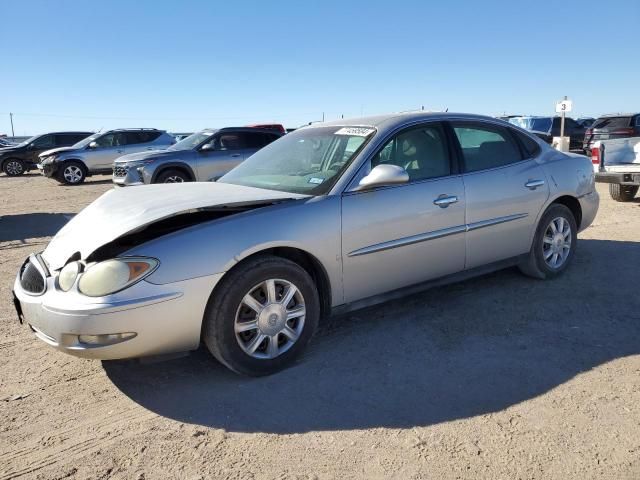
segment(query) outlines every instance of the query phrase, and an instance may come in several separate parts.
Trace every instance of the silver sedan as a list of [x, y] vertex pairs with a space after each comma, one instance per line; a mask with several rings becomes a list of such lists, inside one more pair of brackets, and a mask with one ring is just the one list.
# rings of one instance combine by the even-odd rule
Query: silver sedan
[[586, 157], [558, 152], [524, 130], [489, 117], [447, 113], [406, 113], [319, 124], [301, 128], [272, 143], [214, 183], [155, 185], [108, 191], [71, 220], [41, 253], [30, 255], [21, 268], [13, 285], [18, 316], [41, 340], [66, 353], [88, 358], [117, 359], [197, 349], [202, 341], [220, 362], [237, 372], [250, 375], [270, 374], [292, 363], [308, 343], [322, 317], [412, 293], [426, 287], [517, 264], [524, 274], [540, 279], [553, 279], [569, 267], [577, 247], [577, 234], [592, 223], [599, 205], [591, 162]]

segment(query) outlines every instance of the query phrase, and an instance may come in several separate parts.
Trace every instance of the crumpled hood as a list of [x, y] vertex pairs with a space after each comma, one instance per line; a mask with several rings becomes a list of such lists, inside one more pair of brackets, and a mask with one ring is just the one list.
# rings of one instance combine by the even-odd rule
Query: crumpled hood
[[48, 150], [45, 151], [40, 153], [39, 157], [43, 158], [51, 155], [69, 151], [77, 150], [77, 149], [71, 146], [67, 146], [69, 147], [61, 147]]
[[139, 152], [135, 153], [127, 154], [118, 158], [115, 163], [124, 163], [143, 160], [150, 158], [163, 158], [173, 156], [180, 153], [184, 153], [184, 151], [178, 151], [156, 150], [151, 150], [147, 151]]
[[81, 259], [85, 259], [98, 248], [126, 234], [139, 229], [149, 224], [175, 215], [212, 207], [238, 206], [273, 200], [298, 199], [308, 196], [297, 194], [221, 183], [196, 182], [192, 183], [146, 185], [133, 188], [116, 188], [105, 193], [79, 213], [60, 230], [45, 249], [42, 255], [52, 270], [56, 270], [62, 267], [74, 253], [79, 252]]

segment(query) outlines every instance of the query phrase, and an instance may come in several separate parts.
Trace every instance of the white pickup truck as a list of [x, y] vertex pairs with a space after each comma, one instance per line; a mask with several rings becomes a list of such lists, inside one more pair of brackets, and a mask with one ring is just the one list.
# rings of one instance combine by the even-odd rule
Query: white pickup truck
[[591, 155], [597, 182], [609, 184], [609, 191], [612, 198], [620, 202], [627, 202], [633, 200], [640, 187], [640, 137], [633, 137], [598, 141], [593, 144], [591, 150]]

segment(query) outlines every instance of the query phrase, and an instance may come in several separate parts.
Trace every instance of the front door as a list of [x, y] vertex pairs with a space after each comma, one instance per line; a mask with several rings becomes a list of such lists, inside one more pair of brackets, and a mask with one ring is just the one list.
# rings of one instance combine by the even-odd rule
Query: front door
[[382, 163], [396, 164], [408, 171], [410, 180], [407, 184], [376, 188], [369, 191], [351, 191], [344, 194], [342, 200], [342, 252], [345, 301], [350, 302], [463, 270], [465, 262], [465, 197], [462, 178], [455, 170], [443, 125], [434, 122], [404, 130], [392, 138], [365, 166], [368, 170]]
[[519, 139], [520, 133], [512, 129], [486, 122], [465, 122], [452, 123], [463, 161], [467, 232], [466, 239], [466, 268], [473, 268], [525, 254], [529, 251], [538, 216], [549, 195], [549, 188], [545, 174], [534, 158], [539, 149], [529, 152], [524, 144], [527, 138]]
[[127, 141], [125, 132], [110, 132], [96, 139], [93, 143], [97, 144], [94, 148], [90, 148], [85, 158], [85, 162], [90, 171], [106, 170], [111, 169], [115, 159], [126, 154], [126, 148], [125, 146]]
[[211, 181], [216, 180], [242, 162], [245, 158], [247, 149], [246, 140], [240, 132], [221, 132], [213, 137], [204, 149], [200, 147], [198, 160], [196, 165], [197, 171], [198, 181]]

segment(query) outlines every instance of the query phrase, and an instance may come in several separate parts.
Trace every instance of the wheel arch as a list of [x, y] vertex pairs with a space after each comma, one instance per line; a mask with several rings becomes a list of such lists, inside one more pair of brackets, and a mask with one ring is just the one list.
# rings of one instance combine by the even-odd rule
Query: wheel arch
[[169, 169], [173, 169], [181, 171], [190, 177], [191, 181], [195, 181], [196, 177], [195, 173], [191, 167], [187, 164], [182, 162], [169, 162], [161, 165], [154, 171], [150, 183], [155, 183], [159, 175], [165, 171]]
[[17, 160], [23, 163], [24, 164], [26, 168], [26, 164], [25, 160], [19, 157], [15, 156], [11, 157], [8, 157], [2, 160], [2, 162], [0, 162], [0, 170], [3, 170], [6, 163], [12, 160]]
[[576, 197], [569, 195], [561, 195], [551, 201], [548, 207], [554, 204], [560, 204], [566, 206], [572, 213], [576, 222], [577, 229], [580, 230], [580, 226], [582, 221], [582, 208], [579, 201]]
[[[295, 263], [304, 269], [312, 278], [318, 289], [320, 301], [321, 314], [321, 318], [325, 318], [330, 314], [331, 308], [331, 285], [328, 273], [318, 258], [306, 251], [299, 248], [288, 246], [275, 246], [256, 251], [243, 258], [227, 271], [225, 275], [244, 264], [248, 261], [260, 256], [270, 255], [287, 259]], [[212, 291], [212, 296], [216, 291], [220, 284], [219, 281]]]

